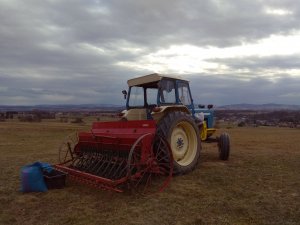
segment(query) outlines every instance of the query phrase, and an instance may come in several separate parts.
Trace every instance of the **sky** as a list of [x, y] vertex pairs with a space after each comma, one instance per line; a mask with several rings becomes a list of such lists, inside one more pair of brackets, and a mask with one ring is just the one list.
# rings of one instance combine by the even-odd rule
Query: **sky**
[[222, 105], [243, 103], [258, 104], [271, 103], [300, 105], [300, 5], [298, 0], [166, 0], [140, 1], [136, 0], [0, 0], [0, 105], [72, 104], [112, 104], [121, 105], [125, 104], [121, 91], [127, 88], [127, 79], [154, 73], [178, 75], [189, 80], [194, 103]]

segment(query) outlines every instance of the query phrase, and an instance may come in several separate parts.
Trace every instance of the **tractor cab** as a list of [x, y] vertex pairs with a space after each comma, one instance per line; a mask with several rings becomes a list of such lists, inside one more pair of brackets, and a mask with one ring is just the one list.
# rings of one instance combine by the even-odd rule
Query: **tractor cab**
[[[216, 130], [214, 127], [214, 118], [213, 105], [208, 105], [207, 108], [200, 104], [198, 109], [195, 109], [189, 85], [189, 81], [179, 77], [155, 74], [148, 75], [128, 80], [128, 84], [129, 88], [128, 92], [124, 90], [122, 92], [126, 100], [126, 110], [123, 111], [123, 119], [130, 120], [154, 120], [158, 122], [168, 113], [176, 111], [181, 111], [191, 115], [199, 126], [199, 130], [201, 130], [201, 140], [205, 140], [214, 134]], [[201, 117], [205, 117], [202, 120]]]
[[123, 91], [124, 96], [127, 100], [123, 118], [130, 120], [154, 119], [154, 120], [158, 121], [167, 113], [174, 110], [181, 111], [194, 115], [194, 107], [193, 100], [191, 96], [191, 92], [189, 86], [189, 81], [178, 77], [170, 76], [163, 76], [159, 74], [151, 74], [145, 76], [128, 80], [129, 89], [127, 94], [127, 91]]

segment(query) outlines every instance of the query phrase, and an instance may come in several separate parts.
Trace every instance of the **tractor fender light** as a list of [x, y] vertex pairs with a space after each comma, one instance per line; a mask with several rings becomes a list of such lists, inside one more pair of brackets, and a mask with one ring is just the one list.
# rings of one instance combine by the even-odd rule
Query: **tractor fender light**
[[154, 107], [152, 111], [156, 113], [161, 111], [163, 109], [159, 107], [155, 107], [155, 109]]

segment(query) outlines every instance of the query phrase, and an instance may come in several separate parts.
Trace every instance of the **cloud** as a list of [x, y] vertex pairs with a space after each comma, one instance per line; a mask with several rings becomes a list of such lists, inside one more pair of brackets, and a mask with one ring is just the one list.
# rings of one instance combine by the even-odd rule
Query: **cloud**
[[190, 77], [191, 83], [190, 83], [194, 98], [195, 103], [208, 104], [212, 103], [216, 105], [232, 104], [232, 102], [239, 103], [250, 103], [254, 104], [275, 103], [295, 104], [299, 102], [299, 88], [300, 78], [288, 76], [279, 78], [275, 82], [266, 78], [258, 78], [247, 81], [240, 80], [234, 76], [210, 76], [212, 75], [200, 76], [195, 75]]
[[[94, 0], [90, 1], [78, 0], [47, 0], [43, 1], [33, 0], [24, 1], [18, 0], [1, 0], [0, 8], [0, 104], [111, 103], [124, 104], [120, 91], [126, 88], [126, 80], [137, 75], [144, 75], [154, 72], [183, 74], [194, 82], [203, 81], [211, 88], [198, 87], [208, 92], [196, 91], [197, 96], [203, 95], [209, 97], [218, 104], [250, 101], [254, 103], [263, 101], [270, 102], [288, 101], [295, 104], [300, 104], [297, 98], [299, 83], [291, 90], [286, 89], [289, 82], [299, 81], [299, 60], [300, 50], [296, 47], [300, 34], [300, 6], [297, 0], [239, 1], [223, 1], [217, 0], [203, 1], [191, 0], [145, 1], [131, 0], [117, 1]], [[243, 95], [252, 89], [256, 89], [267, 90], [275, 94], [269, 98], [249, 98]], [[226, 88], [232, 87], [237, 87], [234, 92]], [[214, 98], [213, 94], [219, 93], [219, 98]]]

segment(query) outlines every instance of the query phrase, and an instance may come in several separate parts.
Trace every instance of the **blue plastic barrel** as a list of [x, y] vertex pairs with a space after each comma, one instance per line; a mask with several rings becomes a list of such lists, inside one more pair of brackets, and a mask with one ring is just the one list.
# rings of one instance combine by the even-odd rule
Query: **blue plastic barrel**
[[49, 164], [45, 163], [36, 162], [36, 163], [22, 167], [21, 172], [21, 191], [24, 192], [45, 192], [48, 190], [44, 180], [43, 173], [43, 169], [53, 170]]

